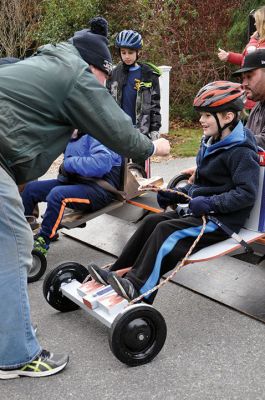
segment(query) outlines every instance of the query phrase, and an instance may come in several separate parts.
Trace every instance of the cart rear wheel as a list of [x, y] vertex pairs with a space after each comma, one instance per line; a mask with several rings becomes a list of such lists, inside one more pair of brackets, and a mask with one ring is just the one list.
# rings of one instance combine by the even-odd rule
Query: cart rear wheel
[[147, 174], [143, 166], [140, 165], [135, 163], [129, 163], [128, 166], [128, 168], [133, 175], [137, 178], [147, 178]]
[[122, 362], [130, 366], [138, 366], [149, 362], [159, 353], [163, 346], [166, 338], [167, 330], [165, 321], [162, 315], [155, 309], [151, 306], [148, 305], [142, 304], [133, 305], [128, 307], [116, 317], [111, 327], [109, 338], [110, 347], [114, 355]]
[[32, 249], [32, 264], [30, 269], [28, 273], [28, 277], [27, 279], [29, 283], [37, 281], [43, 276], [46, 270], [47, 266], [47, 261], [45, 256], [39, 251], [34, 249], [33, 251]]
[[43, 284], [43, 293], [46, 300], [53, 308], [62, 312], [66, 312], [75, 310], [79, 308], [79, 306], [62, 294], [61, 288], [62, 284], [69, 283], [73, 280], [76, 280], [82, 283], [86, 277], [87, 277], [88, 273], [87, 269], [82, 265], [78, 263], [69, 261], [61, 264], [56, 267], [46, 275]]
[[188, 183], [188, 179], [190, 178], [190, 175], [186, 174], [181, 174], [174, 176], [169, 182], [166, 189], [171, 189], [180, 188], [184, 186]]

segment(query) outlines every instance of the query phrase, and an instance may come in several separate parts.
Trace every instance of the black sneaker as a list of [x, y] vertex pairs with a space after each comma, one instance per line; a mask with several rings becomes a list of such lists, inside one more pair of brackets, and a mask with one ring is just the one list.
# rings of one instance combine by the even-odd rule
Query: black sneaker
[[32, 215], [30, 216], [26, 216], [26, 219], [30, 226], [32, 230], [33, 231], [34, 231], [40, 227], [40, 223], [38, 222], [36, 217]]
[[64, 369], [67, 364], [69, 360], [69, 356], [66, 354], [54, 354], [49, 352], [45, 350], [42, 350], [41, 354], [34, 359], [34, 360], [27, 364], [17, 369], [0, 369], [0, 379], [4, 380], [18, 378], [21, 376], [32, 377], [43, 377], [53, 375]]
[[96, 282], [101, 284], [107, 286], [109, 285], [108, 281], [108, 277], [110, 272], [108, 270], [100, 268], [95, 264], [92, 263], [87, 266], [88, 271], [91, 276]]
[[130, 301], [138, 297], [139, 296], [139, 292], [135, 289], [134, 285], [127, 279], [126, 278], [122, 278], [119, 276], [114, 272], [109, 272], [108, 277], [108, 282], [116, 292], [118, 294], [122, 297]]

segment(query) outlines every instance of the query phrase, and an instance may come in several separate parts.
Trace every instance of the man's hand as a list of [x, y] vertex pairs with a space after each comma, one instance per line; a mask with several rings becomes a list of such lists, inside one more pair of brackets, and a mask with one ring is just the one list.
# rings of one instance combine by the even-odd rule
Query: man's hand
[[164, 138], [160, 138], [154, 141], [153, 142], [155, 146], [155, 151], [153, 155], [158, 156], [165, 156], [169, 154], [170, 152], [170, 145], [168, 140]]
[[218, 54], [217, 52], [218, 57], [221, 61], [226, 62], [228, 59], [229, 53], [224, 50], [220, 48], [218, 48]]

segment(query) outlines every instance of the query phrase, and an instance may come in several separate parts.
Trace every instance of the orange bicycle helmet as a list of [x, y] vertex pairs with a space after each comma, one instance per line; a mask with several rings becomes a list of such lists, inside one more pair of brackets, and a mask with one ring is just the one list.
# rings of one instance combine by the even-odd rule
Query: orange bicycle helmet
[[195, 111], [215, 113], [225, 111], [233, 111], [237, 112], [242, 110], [244, 106], [245, 98], [244, 91], [239, 83], [236, 83], [228, 81], [216, 81], [209, 83], [200, 89], [195, 98], [193, 104]]

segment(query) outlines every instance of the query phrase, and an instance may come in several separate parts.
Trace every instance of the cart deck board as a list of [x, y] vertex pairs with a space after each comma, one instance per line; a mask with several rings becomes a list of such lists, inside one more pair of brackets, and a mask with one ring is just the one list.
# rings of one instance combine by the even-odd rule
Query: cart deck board
[[184, 267], [173, 277], [172, 282], [196, 292], [254, 318], [265, 323], [265, 267], [260, 266], [247, 263], [228, 256], [224, 256], [212, 261], [189, 264]]
[[132, 223], [107, 214], [104, 214], [88, 222], [85, 228], [77, 228], [69, 230], [63, 229], [62, 232], [66, 235], [88, 245], [99, 249], [114, 256], [118, 257], [125, 245], [136, 229], [136, 225]]

